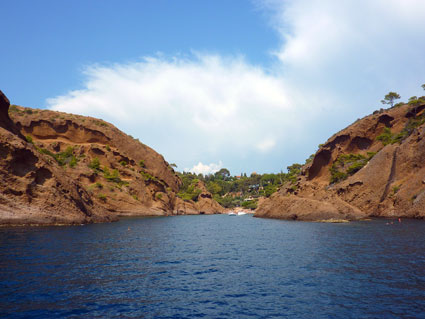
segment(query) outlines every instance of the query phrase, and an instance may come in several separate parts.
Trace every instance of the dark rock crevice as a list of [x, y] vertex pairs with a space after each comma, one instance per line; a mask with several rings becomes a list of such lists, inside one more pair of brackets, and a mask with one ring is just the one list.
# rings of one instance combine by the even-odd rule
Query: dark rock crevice
[[397, 158], [397, 154], [399, 147], [398, 147], [394, 150], [391, 167], [390, 174], [387, 181], [384, 191], [380, 199], [380, 203], [382, 203], [388, 195], [390, 190], [390, 185], [394, 182], [396, 170]]
[[311, 166], [308, 170], [308, 179], [310, 180], [316, 177], [320, 172], [322, 168], [327, 166], [329, 163], [331, 159], [331, 155], [332, 155], [331, 151], [327, 149], [321, 149], [316, 155]]
[[24, 139], [24, 137], [20, 132], [19, 130], [10, 118], [9, 116], [9, 112], [10, 102], [8, 99], [0, 89], [0, 127], [1, 127], [18, 136], [19, 138]]

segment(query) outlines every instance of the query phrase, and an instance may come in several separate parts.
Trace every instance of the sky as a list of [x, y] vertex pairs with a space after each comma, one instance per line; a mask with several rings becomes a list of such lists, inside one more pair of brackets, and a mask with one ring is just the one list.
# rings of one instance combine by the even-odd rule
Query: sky
[[388, 91], [397, 91], [405, 102], [411, 96], [424, 94], [420, 86], [425, 83], [425, 1], [421, 0], [204, 0], [156, 1], [106, 0], [41, 1], [22, 0], [0, 1], [0, 35], [2, 42], [0, 53], [0, 88], [14, 104], [81, 114], [104, 119], [161, 153], [168, 162], [177, 164], [179, 170], [208, 174], [227, 167], [233, 175], [284, 171], [293, 163], [301, 163], [332, 135], [358, 119], [382, 107], [380, 101]]

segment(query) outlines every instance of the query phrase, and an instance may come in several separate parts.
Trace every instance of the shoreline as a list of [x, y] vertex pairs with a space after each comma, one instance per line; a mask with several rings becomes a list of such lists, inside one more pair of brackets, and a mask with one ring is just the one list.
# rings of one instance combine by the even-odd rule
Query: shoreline
[[355, 222], [367, 222], [379, 220], [393, 221], [399, 223], [399, 218], [401, 224], [403, 220], [425, 220], [424, 218], [400, 217], [376, 217], [366, 218], [355, 220], [339, 219], [317, 220], [297, 220], [277, 218], [263, 217], [254, 216], [254, 212], [247, 210], [242, 209], [240, 210], [227, 210], [223, 213], [219, 214], [198, 214], [196, 215], [192, 214], [152, 215], [133, 215], [119, 216], [117, 219], [109, 221], [95, 221], [84, 223], [28, 223], [16, 224], [18, 223], [10, 224], [0, 223], [0, 229], [13, 228], [22, 228], [29, 227], [33, 228], [44, 227], [56, 227], [79, 226], [83, 226], [95, 224], [109, 224], [121, 221], [121, 220], [132, 219], [154, 218], [167, 217], [190, 216], [198, 216], [227, 215], [230, 211], [235, 212], [245, 212], [248, 214], [253, 215], [254, 218], [260, 218], [295, 222], [318, 223], [341, 224]]

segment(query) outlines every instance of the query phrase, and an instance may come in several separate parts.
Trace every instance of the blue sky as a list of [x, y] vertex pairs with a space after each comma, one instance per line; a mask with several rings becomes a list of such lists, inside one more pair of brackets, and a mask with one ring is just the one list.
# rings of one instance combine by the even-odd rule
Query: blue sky
[[160, 152], [170, 162], [177, 163], [179, 171], [185, 169], [206, 173], [225, 167], [235, 174], [243, 172], [276, 172], [295, 162], [302, 162], [333, 134], [351, 123], [381, 107], [379, 102], [390, 89], [399, 92], [405, 102], [411, 95], [422, 95], [421, 84], [425, 83], [425, 3], [421, 0], [357, 0], [349, 1], [327, 0], [161, 1], [45, 1], [0, 1], [0, 32], [3, 48], [0, 52], [0, 87], [14, 104], [53, 109], [103, 118]]
[[225, 0], [203, 1], [191, 0], [167, 1], [163, 0], [147, 1], [75, 0], [71, 1], [43, 0], [39, 1], [25, 0], [0, 1], [0, 10], [3, 14], [0, 32], [4, 48], [1, 53], [1, 68], [0, 81], [2, 88], [15, 103], [25, 105], [43, 107], [46, 99], [81, 87], [82, 83], [81, 70], [86, 66], [99, 63], [123, 63], [137, 60], [141, 57], [153, 55], [159, 52], [170, 55], [187, 54], [194, 50], [222, 54], [243, 54], [251, 63], [269, 64], [270, 57], [266, 50], [273, 47], [277, 40], [279, 34], [268, 27], [267, 19], [256, 6], [245, 0]]

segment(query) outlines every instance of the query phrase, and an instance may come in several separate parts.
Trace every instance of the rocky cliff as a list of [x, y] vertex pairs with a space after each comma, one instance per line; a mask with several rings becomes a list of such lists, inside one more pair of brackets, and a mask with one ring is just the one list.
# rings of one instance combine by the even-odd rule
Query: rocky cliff
[[287, 184], [269, 198], [261, 201], [254, 216], [299, 220], [354, 220], [369, 217], [400, 217], [425, 218], [425, 104], [414, 106], [404, 105], [377, 112], [358, 121], [331, 137], [316, 153], [311, 163], [303, 167], [302, 173], [295, 184]]
[[9, 107], [9, 100], [0, 92], [0, 224], [76, 224], [117, 220], [117, 216], [132, 216], [219, 213], [225, 210], [214, 201], [205, 202], [204, 197], [209, 194], [201, 194], [197, 202], [185, 202], [175, 196], [182, 182], [172, 168], [161, 155], [137, 140], [119, 130], [111, 124], [99, 119], [45, 110], [26, 108], [14, 105]]

